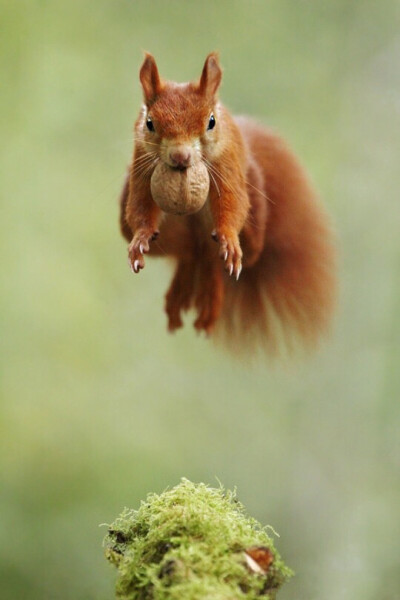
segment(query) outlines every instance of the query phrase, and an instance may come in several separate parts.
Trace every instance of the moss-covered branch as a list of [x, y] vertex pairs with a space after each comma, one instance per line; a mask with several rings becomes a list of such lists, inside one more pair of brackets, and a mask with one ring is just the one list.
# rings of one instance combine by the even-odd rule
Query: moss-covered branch
[[159, 495], [151, 494], [137, 511], [125, 509], [109, 528], [105, 541], [107, 558], [117, 567], [116, 597], [125, 600], [237, 600], [274, 599], [279, 588], [292, 574], [283, 562], [266, 530], [256, 521], [246, 515], [234, 492], [211, 488], [203, 484], [194, 484], [184, 478], [179, 485]]

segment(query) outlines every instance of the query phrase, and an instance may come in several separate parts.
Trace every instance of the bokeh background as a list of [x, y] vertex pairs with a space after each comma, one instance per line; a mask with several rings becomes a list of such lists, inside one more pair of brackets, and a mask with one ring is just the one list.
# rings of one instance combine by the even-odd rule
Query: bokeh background
[[[1, 270], [0, 597], [5, 600], [105, 600], [113, 597], [114, 571], [103, 558], [101, 522], [111, 522], [124, 506], [135, 507], [150, 490], [158, 492], [186, 478], [234, 487], [252, 515], [279, 531], [278, 548], [297, 574], [279, 596], [284, 600], [391, 600], [400, 598], [399, 440], [400, 358], [400, 3], [393, 1], [250, 0], [178, 1], [0, 0], [1, 14]], [[154, 52], [164, 77], [183, 81], [199, 76], [206, 53], [219, 48], [225, 72], [221, 97], [234, 112], [247, 113], [280, 130], [304, 161], [334, 219], [339, 240], [341, 299], [332, 336], [311, 359], [273, 368], [266, 359], [252, 366], [237, 362], [194, 334], [189, 316], [185, 330], [168, 337], [162, 304], [172, 267], [162, 261], [150, 261], [138, 278], [131, 275], [117, 225], [117, 198], [132, 148], [132, 125], [142, 98], [137, 78], [143, 49]]]

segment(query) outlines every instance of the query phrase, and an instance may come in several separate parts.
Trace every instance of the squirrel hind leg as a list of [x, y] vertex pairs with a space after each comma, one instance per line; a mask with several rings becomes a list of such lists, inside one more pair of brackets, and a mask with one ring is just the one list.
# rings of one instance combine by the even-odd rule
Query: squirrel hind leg
[[197, 331], [205, 331], [207, 335], [212, 332], [216, 323], [220, 316], [223, 307], [224, 293], [223, 273], [220, 265], [208, 261], [198, 262], [194, 260], [179, 260], [172, 282], [165, 296], [165, 309], [168, 319], [168, 331], [173, 332], [183, 326], [181, 315], [193, 306], [198, 311], [194, 326]]
[[224, 300], [224, 291], [223, 272], [219, 264], [207, 262], [201, 266], [197, 281], [195, 304], [198, 314], [197, 318], [194, 323], [194, 327], [199, 331], [204, 331], [208, 334], [211, 334], [221, 314]]
[[195, 282], [194, 267], [192, 261], [179, 261], [172, 281], [165, 298], [165, 309], [168, 319], [168, 329], [171, 333], [182, 327], [183, 323], [181, 317], [181, 312], [186, 312], [191, 307], [195, 286]]

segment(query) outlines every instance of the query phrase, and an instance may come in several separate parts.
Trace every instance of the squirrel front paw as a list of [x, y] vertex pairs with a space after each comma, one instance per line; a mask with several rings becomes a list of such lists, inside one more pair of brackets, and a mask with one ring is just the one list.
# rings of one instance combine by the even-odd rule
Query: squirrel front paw
[[132, 272], [139, 273], [141, 269], [145, 267], [144, 254], [149, 252], [150, 248], [149, 243], [157, 238], [159, 232], [155, 231], [143, 230], [143, 229], [136, 232], [128, 248], [128, 261]]
[[214, 240], [219, 244], [219, 257], [224, 260], [226, 270], [230, 275], [234, 274], [237, 281], [238, 280], [242, 269], [242, 252], [238, 236], [236, 232], [230, 233], [225, 233], [214, 230], [211, 235]]

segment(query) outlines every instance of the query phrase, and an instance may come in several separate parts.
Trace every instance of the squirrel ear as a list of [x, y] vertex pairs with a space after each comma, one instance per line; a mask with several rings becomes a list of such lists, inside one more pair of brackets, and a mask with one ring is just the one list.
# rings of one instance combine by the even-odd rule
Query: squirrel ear
[[199, 89], [201, 93], [207, 96], [214, 96], [218, 90], [222, 77], [222, 70], [219, 64], [219, 58], [217, 52], [211, 52], [207, 57], [203, 69], [199, 84]]
[[142, 86], [146, 103], [151, 103], [162, 90], [162, 83], [154, 57], [150, 54], [146, 52], [145, 55], [145, 59], [140, 70], [140, 79]]

